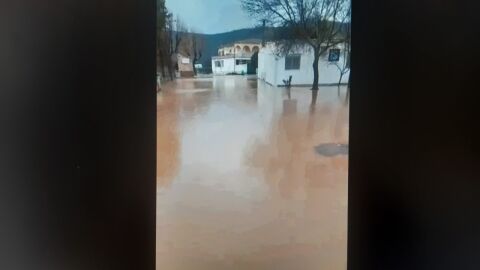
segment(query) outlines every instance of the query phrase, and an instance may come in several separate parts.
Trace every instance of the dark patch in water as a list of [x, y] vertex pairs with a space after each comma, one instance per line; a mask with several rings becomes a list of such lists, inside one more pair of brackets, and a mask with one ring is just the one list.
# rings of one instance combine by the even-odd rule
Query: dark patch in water
[[348, 155], [348, 144], [335, 144], [331, 143], [329, 144], [322, 144], [315, 147], [315, 151], [320, 155], [328, 157], [333, 157], [339, 155]]
[[209, 81], [194, 81], [193, 84], [194, 84], [194, 88], [197, 89], [212, 89], [213, 87], [213, 82]]

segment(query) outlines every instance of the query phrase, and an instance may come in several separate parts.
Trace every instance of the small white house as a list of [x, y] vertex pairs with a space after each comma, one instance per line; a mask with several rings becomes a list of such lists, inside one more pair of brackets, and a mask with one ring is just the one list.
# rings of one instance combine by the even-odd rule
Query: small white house
[[218, 56], [212, 58], [212, 71], [214, 75], [240, 74], [247, 74], [248, 66], [249, 61], [250, 63], [250, 58], [246, 57], [224, 56]]
[[248, 66], [254, 53], [259, 52], [261, 44], [261, 40], [244, 40], [229, 44], [221, 47], [218, 51], [218, 56], [212, 57], [212, 71], [214, 75], [241, 74], [247, 74], [248, 70]]
[[192, 62], [190, 58], [179, 53], [176, 58], [176, 70], [178, 73], [179, 77], [186, 78], [194, 77], [194, 73], [193, 66]]
[[[287, 56], [279, 56], [275, 43], [267, 43], [267, 45], [260, 50], [258, 60], [258, 75], [259, 79], [263, 80], [269, 84], [276, 86], [281, 86], [285, 85], [284, 80], [288, 80], [291, 75], [292, 77], [291, 86], [311, 86], [313, 82], [314, 78], [313, 68], [314, 56], [313, 50], [307, 46], [294, 49]], [[338, 84], [340, 77], [340, 72], [336, 64], [341, 66], [344, 62], [344, 55], [342, 46], [338, 46], [329, 50], [325, 55], [320, 57], [319, 64], [319, 85], [331, 85]], [[342, 77], [342, 83], [348, 83], [349, 71]]]

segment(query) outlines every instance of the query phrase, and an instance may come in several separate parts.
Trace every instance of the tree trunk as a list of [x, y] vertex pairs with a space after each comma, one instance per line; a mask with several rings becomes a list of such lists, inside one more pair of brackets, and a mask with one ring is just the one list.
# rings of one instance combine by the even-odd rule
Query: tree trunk
[[169, 72], [170, 78], [172, 81], [175, 79], [175, 71], [173, 67], [172, 56], [170, 56], [168, 60], [168, 64], [167, 62]]
[[338, 96], [340, 96], [341, 86], [341, 84], [344, 74], [343, 72], [340, 72], [340, 76], [338, 84]]
[[320, 56], [319, 54], [319, 50], [315, 49], [314, 52], [315, 56], [313, 64], [314, 78], [313, 84], [312, 86], [312, 90], [316, 91], [320, 88], [318, 87], [319, 81], [319, 60]]
[[162, 79], [163, 78], [167, 77], [166, 76], [165, 68], [164, 67], [162, 62], [162, 67], [160, 68], [161, 70]]
[[350, 87], [351, 79], [351, 75], [350, 75], [348, 80], [347, 87], [347, 91], [345, 101], [345, 102], [347, 105], [349, 100], [350, 94]]
[[[158, 56], [157, 61], [157, 70], [159, 70], [163, 78], [167, 77], [166, 76], [165, 69], [165, 58], [161, 50], [160, 49], [157, 55]], [[158, 74], [158, 71], [157, 72]]]
[[175, 79], [175, 72], [174, 68], [173, 68], [171, 63], [169, 63], [168, 66], [170, 78], [172, 81]]
[[313, 90], [312, 93], [312, 98], [311, 105], [313, 108], [316, 104], [317, 99], [318, 95], [318, 90]]
[[197, 71], [195, 66], [197, 61], [195, 58], [194, 58], [192, 62], [193, 64], [193, 71], [195, 76], [197, 76]]

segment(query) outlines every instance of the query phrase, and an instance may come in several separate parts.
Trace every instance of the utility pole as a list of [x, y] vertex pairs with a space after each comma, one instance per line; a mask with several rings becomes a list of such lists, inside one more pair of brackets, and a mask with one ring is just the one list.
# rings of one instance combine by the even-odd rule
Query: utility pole
[[266, 25], [266, 21], [267, 20], [263, 19], [263, 28], [262, 43], [262, 47], [265, 47], [265, 33]]

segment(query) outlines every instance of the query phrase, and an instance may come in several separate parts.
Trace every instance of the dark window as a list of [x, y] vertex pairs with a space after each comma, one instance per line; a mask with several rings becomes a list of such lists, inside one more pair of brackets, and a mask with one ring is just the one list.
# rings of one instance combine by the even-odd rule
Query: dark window
[[338, 62], [340, 58], [340, 49], [330, 49], [329, 54], [328, 61], [331, 62]]
[[236, 65], [244, 65], [248, 63], [248, 60], [236, 60]]
[[223, 67], [223, 60], [221, 61], [215, 61], [215, 66], [218, 67]]
[[300, 68], [301, 56], [299, 55], [287, 55], [285, 59], [285, 70], [299, 70]]

